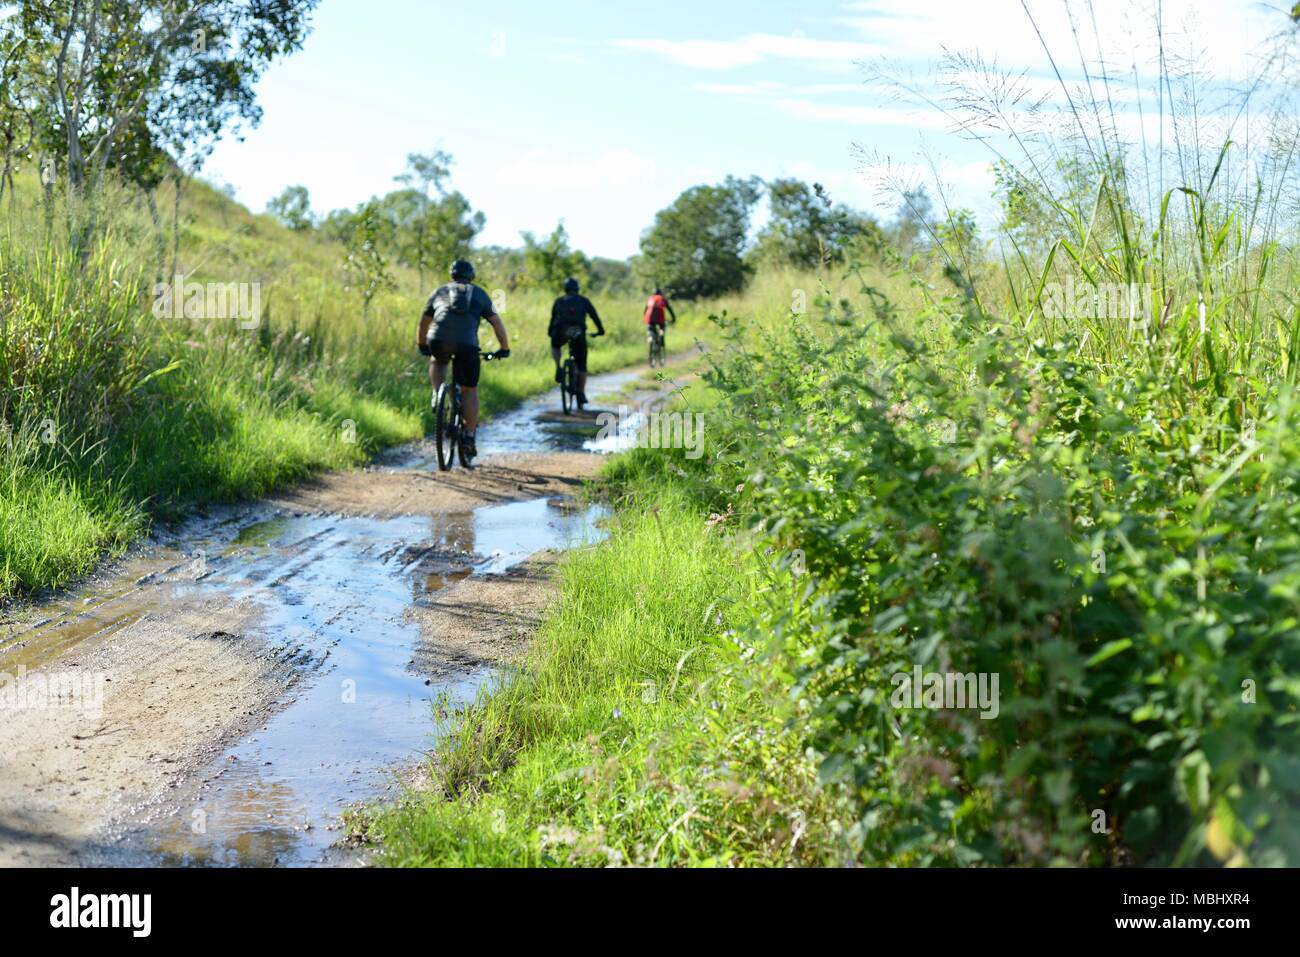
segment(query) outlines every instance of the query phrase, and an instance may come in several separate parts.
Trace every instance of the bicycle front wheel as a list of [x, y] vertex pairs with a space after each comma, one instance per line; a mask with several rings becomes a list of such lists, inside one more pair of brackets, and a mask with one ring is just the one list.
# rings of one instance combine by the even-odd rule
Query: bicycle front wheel
[[458, 428], [453, 391], [449, 384], [445, 383], [439, 387], [435, 404], [435, 433], [439, 470], [446, 471], [452, 466], [458, 442]]

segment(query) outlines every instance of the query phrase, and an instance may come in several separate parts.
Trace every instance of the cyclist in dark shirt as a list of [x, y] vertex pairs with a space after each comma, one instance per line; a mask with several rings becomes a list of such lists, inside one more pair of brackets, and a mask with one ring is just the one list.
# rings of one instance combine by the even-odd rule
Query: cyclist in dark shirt
[[587, 377], [587, 356], [586, 323], [587, 317], [592, 320], [596, 329], [595, 336], [604, 336], [605, 330], [593, 304], [585, 297], [579, 294], [579, 282], [571, 277], [564, 284], [565, 294], [554, 302], [548, 331], [551, 341], [553, 358], [556, 365], [556, 383], [564, 381], [561, 365], [563, 347], [566, 342], [577, 367], [577, 399], [580, 407], [588, 404], [585, 389]]
[[448, 364], [452, 364], [453, 380], [461, 388], [464, 431], [462, 445], [469, 457], [476, 455], [476, 429], [479, 412], [478, 386], [481, 367], [478, 327], [481, 320], [490, 322], [500, 347], [495, 356], [506, 359], [510, 351], [506, 329], [487, 292], [473, 283], [475, 273], [471, 262], [458, 258], [451, 266], [451, 282], [438, 287], [429, 298], [420, 322], [417, 336], [420, 352], [431, 356], [430, 375], [435, 402], [438, 389], [444, 380]]

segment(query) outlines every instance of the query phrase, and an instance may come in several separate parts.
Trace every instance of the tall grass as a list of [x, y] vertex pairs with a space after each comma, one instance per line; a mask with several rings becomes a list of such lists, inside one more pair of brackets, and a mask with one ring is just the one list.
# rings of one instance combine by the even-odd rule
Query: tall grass
[[[1086, 81], [1057, 116], [1072, 132], [1053, 127], [1036, 139], [1005, 124], [997, 131], [1023, 153], [1001, 153], [1006, 218], [993, 244], [954, 246], [937, 223], [929, 249], [886, 281], [862, 269], [856, 296], [841, 291], [856, 275], [828, 277], [810, 315], [794, 315], [782, 302], [735, 312], [720, 323], [729, 343], [713, 375], [732, 425], [708, 495], [721, 496], [785, 558], [790, 584], [757, 617], [755, 635], [777, 640], [795, 692], [813, 702], [807, 740], [821, 756], [822, 780], [854, 789], [861, 859], [874, 863], [1277, 864], [1300, 860], [1300, 792], [1293, 737], [1297, 698], [1296, 502], [1293, 257], [1294, 131], [1274, 105], [1268, 146], [1233, 161], [1240, 144], [1206, 137], [1217, 118], [1183, 114], [1171, 134], [1169, 180], [1150, 193], [1164, 149], [1144, 155], [1113, 135], [1120, 118]], [[915, 669], [1000, 675], [1003, 701], [997, 719], [941, 705], [917, 710], [896, 704], [894, 679]], [[971, 89], [972, 60], [950, 63], [966, 85], [947, 106], [960, 121], [1013, 122], [1003, 77]], [[1091, 297], [1048, 313], [1049, 284], [1071, 281], [1093, 298], [1111, 283], [1152, 289], [1134, 311], [1098, 312]], [[924, 302], [897, 296], [900, 279]], [[1163, 88], [1193, 80], [1162, 74]]]
[[767, 866], [839, 860], [842, 838], [834, 828], [834, 794], [816, 789], [813, 767], [801, 753], [799, 737], [782, 723], [788, 707], [773, 709], [773, 695], [734, 638], [737, 622], [746, 618], [748, 591], [760, 577], [753, 557], [734, 553], [728, 534], [684, 496], [671, 478], [641, 487], [620, 484], [626, 495], [652, 494], [653, 511], [625, 502], [607, 543], [566, 560], [560, 575], [562, 594], [517, 677], [473, 705], [449, 728], [450, 738], [433, 763], [433, 789], [407, 798], [369, 822], [389, 864], [453, 866]]

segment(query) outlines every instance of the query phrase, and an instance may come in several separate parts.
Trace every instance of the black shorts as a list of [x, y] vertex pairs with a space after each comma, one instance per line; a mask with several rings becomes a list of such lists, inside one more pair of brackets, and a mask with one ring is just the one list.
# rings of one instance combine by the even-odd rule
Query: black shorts
[[452, 362], [454, 383], [463, 388], [476, 388], [479, 382], [481, 369], [481, 359], [479, 346], [441, 342], [434, 340], [430, 345], [432, 358], [441, 364]]
[[588, 346], [585, 334], [572, 338], [562, 335], [557, 337], [553, 336], [551, 340], [552, 348], [557, 349], [562, 349], [564, 345], [568, 344], [571, 358], [572, 356], [579, 372], [586, 373], [587, 369], [587, 360]]

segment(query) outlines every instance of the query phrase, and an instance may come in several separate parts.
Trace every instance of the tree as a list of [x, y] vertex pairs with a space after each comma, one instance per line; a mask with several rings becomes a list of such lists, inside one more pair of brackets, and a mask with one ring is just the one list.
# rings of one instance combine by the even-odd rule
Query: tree
[[[420, 288], [424, 291], [425, 273], [431, 268], [446, 268], [454, 259], [468, 254], [473, 240], [485, 224], [484, 214], [473, 210], [467, 198], [458, 191], [446, 192], [442, 185], [452, 158], [441, 152], [427, 157], [411, 154], [408, 158], [409, 171], [395, 179], [411, 185], [371, 200], [354, 210], [333, 210], [321, 220], [320, 229], [325, 235], [344, 244], [351, 256], [381, 254], [418, 271]], [[357, 236], [371, 237], [374, 249], [369, 251], [357, 248]]]
[[344, 266], [345, 289], [358, 291], [362, 298], [364, 318], [368, 318], [373, 300], [382, 292], [396, 288], [384, 247], [392, 243], [391, 223], [382, 213], [378, 201], [373, 199], [366, 203], [342, 225], [342, 238], [346, 251]]
[[497, 246], [484, 246], [474, 249], [474, 259], [477, 271], [483, 275], [493, 275], [509, 292], [526, 285], [526, 265], [522, 249]]
[[11, 190], [22, 159], [31, 154], [39, 139], [40, 97], [40, 59], [35, 56], [32, 40], [22, 33], [19, 25], [12, 19], [0, 22], [0, 149], [4, 150], [0, 170], [0, 199], [6, 188]]
[[282, 224], [294, 231], [301, 232], [310, 230], [314, 224], [314, 217], [311, 210], [310, 197], [307, 188], [301, 185], [288, 186], [276, 197], [267, 203], [267, 212]]
[[752, 211], [760, 195], [761, 182], [755, 178], [741, 179], [729, 176], [722, 184], [694, 186], [681, 194], [670, 206], [656, 214], [654, 223], [642, 237], [639, 267], [644, 281], [667, 287], [678, 297], [688, 299], [739, 291], [752, 268], [743, 259]]
[[592, 257], [588, 263], [588, 280], [592, 290], [608, 295], [635, 295], [637, 288], [631, 264], [626, 260], [616, 260], [603, 257]]
[[[308, 30], [308, 16], [319, 0], [21, 0], [11, 19], [29, 39], [41, 63], [43, 120], [74, 197], [91, 194], [107, 169], [117, 167], [129, 181], [151, 190], [170, 170], [167, 155], [178, 161], [186, 154], [195, 169], [224, 129], [243, 120], [255, 124], [261, 117], [254, 95], [254, 83], [274, 58], [299, 48]], [[93, 201], [88, 218], [73, 242], [81, 245], [95, 222]]]
[[431, 191], [441, 195], [445, 192], [442, 185], [449, 175], [451, 165], [453, 160], [450, 154], [444, 151], [438, 150], [430, 154], [411, 153], [407, 155], [407, 170], [395, 177], [395, 181], [417, 190], [427, 198], [431, 198]]
[[487, 217], [480, 211], [473, 211], [469, 201], [459, 190], [445, 195], [428, 207], [422, 220], [424, 227], [424, 248], [427, 253], [427, 261], [436, 269], [446, 269], [455, 258], [468, 255], [473, 239], [484, 227]]
[[573, 277], [585, 282], [588, 274], [587, 258], [581, 251], [573, 250], [570, 246], [566, 229], [561, 221], [547, 237], [540, 241], [530, 232], [523, 232], [525, 270], [529, 284], [543, 288], [559, 289], [567, 278]]
[[452, 260], [467, 253], [474, 237], [482, 230], [485, 220], [483, 213], [473, 211], [468, 200], [460, 192], [452, 192], [431, 200], [416, 189], [405, 189], [392, 192], [375, 201], [377, 210], [388, 224], [392, 251], [398, 261], [417, 270], [420, 286], [424, 289], [425, 273], [430, 269], [445, 269]]
[[[407, 171], [394, 178], [406, 187], [372, 200], [374, 214], [384, 221], [383, 246], [399, 262], [417, 271], [420, 288], [424, 289], [425, 275], [429, 270], [445, 268], [453, 259], [468, 253], [470, 245], [485, 223], [484, 214], [473, 210], [467, 198], [458, 191], [447, 192], [445, 184], [453, 158], [442, 150], [429, 154], [407, 154]], [[322, 229], [327, 235], [346, 242], [359, 211], [335, 210], [322, 221]]]
[[894, 226], [895, 240], [898, 249], [905, 255], [909, 255], [928, 244], [932, 227], [932, 202], [924, 185], [903, 192]]
[[770, 220], [758, 236], [754, 259], [790, 265], [803, 269], [815, 269], [844, 259], [853, 245], [860, 242], [878, 249], [881, 238], [879, 227], [874, 220], [842, 204], [834, 205], [821, 184], [808, 185], [798, 179], [777, 179], [768, 184]]
[[424, 289], [424, 274], [439, 251], [430, 248], [430, 232], [436, 221], [446, 216], [430, 215], [430, 209], [434, 204], [433, 194], [445, 196], [443, 183], [449, 175], [452, 158], [448, 153], [438, 150], [430, 154], [409, 153], [407, 157], [407, 170], [395, 177], [396, 181], [409, 187], [405, 205], [409, 211], [405, 218], [409, 241], [404, 244], [401, 260], [416, 268], [420, 287]]

